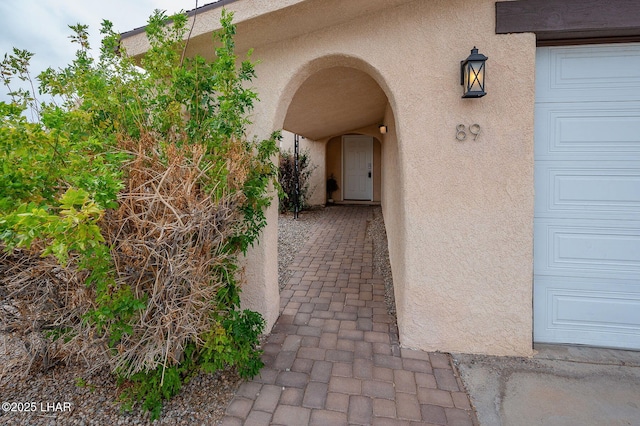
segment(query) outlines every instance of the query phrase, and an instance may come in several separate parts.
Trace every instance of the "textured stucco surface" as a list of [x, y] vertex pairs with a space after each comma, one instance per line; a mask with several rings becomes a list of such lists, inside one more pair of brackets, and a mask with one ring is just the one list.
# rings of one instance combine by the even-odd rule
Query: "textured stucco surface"
[[403, 193], [400, 189], [404, 187], [404, 172], [400, 163], [396, 124], [395, 117], [390, 106], [386, 109], [384, 122], [388, 127], [388, 133], [383, 135], [382, 150], [382, 162], [381, 166], [382, 176], [382, 197], [381, 202], [388, 243], [388, 249], [393, 278], [397, 318], [398, 324], [404, 324], [406, 305], [405, 298], [406, 294], [405, 289], [406, 275], [405, 252], [406, 248], [404, 244], [406, 231], [405, 224], [405, 206], [403, 202]]
[[[300, 154], [307, 153], [311, 161], [309, 166], [312, 170], [309, 181], [309, 190], [307, 203], [311, 206], [315, 206], [324, 205], [326, 201], [325, 182], [325, 143], [322, 141], [316, 141], [304, 138], [299, 138], [299, 146]], [[294, 134], [287, 131], [283, 131], [280, 146], [282, 150], [289, 150], [292, 154], [294, 151]]]
[[279, 304], [280, 300], [278, 283], [277, 228], [278, 212], [277, 199], [275, 199], [265, 213], [269, 224], [262, 232], [259, 243], [253, 247], [250, 247], [244, 260], [244, 284], [241, 289], [241, 309], [249, 309], [261, 313], [265, 321], [265, 330], [269, 333], [279, 316]]
[[[386, 6], [376, 1], [376, 10], [369, 10], [364, 1], [330, 3], [339, 9], [345, 3], [350, 19], [322, 20], [325, 26], [314, 25], [306, 34], [291, 30], [283, 23], [278, 40], [257, 45], [253, 57], [260, 60], [254, 84], [262, 99], [253, 117], [255, 133], [262, 137], [284, 125], [289, 106], [297, 91], [310, 76], [332, 67], [352, 68], [365, 73], [377, 83], [389, 99], [384, 119], [390, 133], [381, 137], [381, 197], [394, 279], [401, 345], [414, 348], [499, 355], [532, 355], [533, 126], [535, 38], [533, 34], [495, 35], [495, 1], [487, 0], [390, 1]], [[486, 82], [488, 95], [480, 99], [460, 99], [459, 64], [475, 45], [488, 57]], [[275, 263], [277, 240], [274, 235], [275, 219], [269, 226], [257, 251], [256, 294], [278, 286], [269, 262]], [[280, 21], [268, 21], [274, 17], [296, 20], [311, 13], [317, 15], [337, 13], [320, 0], [310, 0], [277, 10], [277, 14], [248, 19], [254, 24], [278, 26]], [[456, 126], [478, 124], [482, 131], [477, 140], [456, 141]], [[247, 44], [243, 39], [242, 24], [238, 27], [239, 46]], [[353, 4], [361, 6], [361, 15], [354, 14]], [[327, 156], [327, 173], [331, 172]]]
[[335, 201], [342, 201], [342, 190], [343, 186], [342, 171], [342, 164], [341, 160], [342, 156], [342, 140], [340, 136], [338, 136], [328, 140], [326, 147], [326, 168], [327, 180], [332, 174], [338, 185], [338, 189], [332, 193], [332, 199]]

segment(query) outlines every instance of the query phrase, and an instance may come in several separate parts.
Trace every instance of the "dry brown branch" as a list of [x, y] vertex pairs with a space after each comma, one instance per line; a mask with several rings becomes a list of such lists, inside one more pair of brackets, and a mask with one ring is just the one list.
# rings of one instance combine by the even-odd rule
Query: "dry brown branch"
[[[149, 134], [137, 141], [121, 140], [122, 148], [136, 155], [127, 167], [126, 189], [119, 194], [117, 210], [107, 211], [100, 224], [106, 244], [110, 247], [116, 273], [116, 288], [129, 286], [135, 296], [146, 300], [146, 308], [140, 312], [130, 334], [124, 336], [118, 344], [118, 353], [109, 360], [111, 366], [125, 376], [181, 362], [188, 342], [200, 342], [201, 336], [215, 326], [211, 313], [216, 307], [216, 296], [219, 289], [226, 284], [218, 271], [228, 265], [228, 255], [224, 253], [223, 246], [229, 238], [243, 226], [243, 216], [238, 207], [244, 202], [242, 192], [236, 191], [215, 200], [211, 194], [216, 182], [208, 178], [212, 165], [204, 162], [205, 147], [168, 145], [163, 153], [158, 152], [158, 142]], [[74, 356], [92, 358], [89, 353], [105, 352], [105, 337], [92, 335], [91, 330], [82, 320], [84, 315], [94, 308], [95, 292], [84, 284], [88, 272], [77, 269], [77, 257], [72, 256], [68, 266], [62, 267], [51, 257], [40, 258], [41, 250], [16, 250], [0, 257], [0, 295], [3, 301], [0, 307], [0, 324], [4, 332], [14, 331], [25, 337], [37, 333], [42, 345], [29, 344], [31, 369], [45, 368], [51, 363]], [[237, 190], [247, 178], [250, 162], [242, 141], [231, 141], [227, 156], [227, 187]], [[72, 330], [70, 341], [47, 338], [47, 330], [60, 327]]]
[[[0, 255], [0, 333], [9, 334], [20, 339], [24, 346], [24, 358], [21, 362], [28, 367], [14, 370], [15, 375], [25, 375], [35, 370], [45, 370], [58, 362], [77, 356], [83, 356], [85, 352], [92, 351], [93, 358], [105, 349], [99, 339], [87, 339], [90, 332], [81, 318], [93, 307], [94, 294], [92, 290], [84, 285], [86, 272], [77, 271], [76, 260], [73, 256], [66, 267], [62, 267], [51, 257], [40, 257], [41, 250], [25, 250], [17, 249], [7, 253], [3, 251]], [[53, 339], [52, 333], [58, 326], [72, 330], [66, 341]]]
[[184, 348], [188, 342], [198, 342], [201, 336], [213, 327], [211, 312], [215, 307], [217, 290], [225, 284], [214, 272], [215, 268], [224, 266], [227, 259], [221, 248], [243, 219], [237, 207], [243, 200], [240, 192], [216, 201], [202, 189], [208, 166], [203, 161], [204, 148], [200, 146], [179, 147], [170, 144], [162, 161], [149, 152], [139, 156], [132, 162], [129, 174], [128, 190], [119, 196], [120, 209], [106, 216], [105, 238], [113, 248], [113, 255], [118, 271], [118, 283], [131, 285], [135, 296], [147, 296], [147, 305], [131, 334], [122, 339], [113, 366], [126, 376], [145, 370], [155, 370], [158, 366], [174, 365], [182, 360]]

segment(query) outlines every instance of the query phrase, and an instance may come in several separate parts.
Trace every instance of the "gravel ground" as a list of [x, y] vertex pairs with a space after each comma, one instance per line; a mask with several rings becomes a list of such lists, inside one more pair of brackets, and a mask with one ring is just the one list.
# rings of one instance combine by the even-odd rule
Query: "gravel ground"
[[395, 317], [396, 313], [395, 301], [392, 276], [388, 250], [388, 246], [386, 232], [382, 214], [380, 206], [373, 209], [373, 219], [369, 221], [367, 228], [367, 236], [373, 240], [373, 260], [376, 273], [383, 277], [385, 288], [385, 300], [389, 314]]
[[[82, 364], [60, 365], [47, 372], [27, 377], [17, 381], [9, 381], [8, 377], [0, 378], [0, 402], [4, 404], [0, 413], [0, 424], [7, 425], [134, 425], [155, 424], [170, 425], [215, 424], [223, 415], [226, 407], [241, 381], [234, 371], [223, 371], [214, 375], [200, 374], [185, 385], [180, 393], [165, 405], [160, 420], [151, 423], [147, 412], [136, 408], [131, 413], [123, 413], [117, 401], [118, 392], [114, 378], [106, 369], [97, 372], [91, 376], [86, 376], [86, 370]], [[0, 362], [5, 366], [3, 356], [20, 353], [21, 349], [13, 340], [12, 344], [0, 345]], [[7, 407], [5, 403], [16, 403]]]
[[309, 238], [310, 231], [316, 220], [322, 214], [323, 208], [301, 211], [298, 219], [294, 219], [293, 213], [289, 212], [285, 213], [279, 215], [278, 230], [278, 263], [279, 285], [281, 291], [284, 288], [293, 272], [286, 270], [294, 259], [296, 255]]
[[[84, 364], [60, 365], [43, 373], [13, 381], [7, 373], [25, 368], [17, 362], [25, 353], [24, 347], [18, 340], [6, 335], [0, 335], [0, 424], [7, 425], [141, 425], [148, 424], [167, 425], [214, 424], [218, 423], [241, 381], [234, 371], [228, 370], [212, 375], [200, 374], [184, 386], [181, 392], [164, 406], [161, 419], [151, 422], [148, 413], [136, 408], [131, 412], [123, 412], [116, 401], [118, 393], [115, 381], [107, 370], [98, 371], [91, 376], [86, 376]], [[279, 247], [279, 283], [282, 290], [291, 275], [285, 270], [309, 237], [309, 232], [318, 216], [322, 214], [322, 209], [301, 212], [298, 220], [294, 220], [292, 214], [280, 214], [278, 235]], [[388, 306], [391, 313], [395, 313], [392, 282], [388, 258], [386, 239], [380, 208], [376, 206], [373, 213], [373, 219], [369, 222], [367, 231], [374, 241], [374, 260], [377, 270], [385, 279]]]

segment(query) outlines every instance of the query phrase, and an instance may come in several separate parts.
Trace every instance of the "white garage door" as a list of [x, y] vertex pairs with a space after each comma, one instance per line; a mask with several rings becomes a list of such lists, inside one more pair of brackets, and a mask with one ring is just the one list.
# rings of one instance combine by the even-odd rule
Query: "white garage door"
[[536, 342], [565, 343], [633, 349], [640, 349], [640, 44], [606, 45], [538, 48], [536, 72], [535, 149], [534, 289], [534, 338]]

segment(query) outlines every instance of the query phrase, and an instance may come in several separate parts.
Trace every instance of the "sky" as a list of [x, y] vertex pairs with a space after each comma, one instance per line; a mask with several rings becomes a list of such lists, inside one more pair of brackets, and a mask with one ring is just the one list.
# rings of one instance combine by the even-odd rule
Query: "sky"
[[[90, 42], [95, 51], [93, 56], [97, 59], [100, 42], [99, 32], [102, 20], [110, 20], [114, 25], [114, 31], [125, 32], [145, 25], [148, 18], [155, 9], [165, 10], [168, 14], [195, 9], [196, 0], [0, 0], [0, 59], [6, 53], [11, 53], [14, 47], [30, 51], [36, 55], [31, 60], [33, 76], [50, 67], [57, 69], [66, 66], [74, 58], [77, 45], [71, 43], [68, 37], [73, 33], [67, 25], [84, 24], [89, 26]], [[0, 89], [0, 101], [7, 101], [6, 89], [3, 85]], [[198, 0], [196, 5], [201, 6], [215, 1], [213, 0]]]

